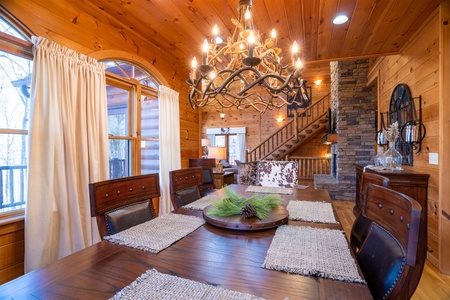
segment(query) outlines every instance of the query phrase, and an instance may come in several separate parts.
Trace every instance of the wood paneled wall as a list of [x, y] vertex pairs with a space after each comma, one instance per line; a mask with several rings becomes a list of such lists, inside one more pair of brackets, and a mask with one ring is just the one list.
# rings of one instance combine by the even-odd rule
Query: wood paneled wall
[[378, 60], [371, 69], [371, 79], [378, 77], [379, 90], [378, 101], [379, 112], [388, 112], [392, 92], [397, 84], [407, 84], [411, 91], [412, 97], [422, 96], [422, 119], [426, 129], [426, 136], [422, 144], [422, 151], [414, 155], [414, 165], [406, 168], [416, 171], [430, 174], [428, 185], [428, 258], [434, 265], [438, 266], [441, 253], [439, 253], [439, 213], [440, 209], [439, 200], [439, 165], [429, 164], [429, 153], [439, 153], [439, 103], [444, 100], [439, 98], [439, 36], [438, 9], [413, 37], [405, 48], [401, 50], [402, 55], [394, 55], [385, 57]]

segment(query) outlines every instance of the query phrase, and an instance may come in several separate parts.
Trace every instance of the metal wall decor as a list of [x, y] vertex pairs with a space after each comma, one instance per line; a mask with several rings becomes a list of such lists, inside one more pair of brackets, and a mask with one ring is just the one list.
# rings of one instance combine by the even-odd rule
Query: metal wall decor
[[[421, 96], [416, 97], [412, 97], [409, 87], [405, 84], [398, 84], [394, 89], [391, 97], [388, 117], [389, 125], [397, 121], [399, 126], [400, 133], [400, 137], [396, 142], [396, 148], [403, 156], [402, 164], [412, 166], [413, 164], [413, 153], [419, 153], [421, 150], [421, 145], [426, 133], [426, 129], [422, 121], [422, 100]], [[381, 138], [379, 143], [378, 142], [378, 132], [377, 134], [377, 142], [380, 146], [383, 140]], [[383, 114], [381, 114], [381, 121], [384, 122], [383, 118]]]

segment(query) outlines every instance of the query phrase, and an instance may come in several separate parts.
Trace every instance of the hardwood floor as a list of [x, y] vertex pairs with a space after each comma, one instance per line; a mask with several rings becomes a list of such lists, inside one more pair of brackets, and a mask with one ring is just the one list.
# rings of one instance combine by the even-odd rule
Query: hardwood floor
[[[418, 286], [411, 300], [427, 300], [446, 299], [450, 299], [450, 277], [441, 273], [427, 260]], [[333, 202], [347, 237], [349, 237], [352, 225], [355, 219], [353, 212], [354, 201], [348, 201], [334, 200]]]

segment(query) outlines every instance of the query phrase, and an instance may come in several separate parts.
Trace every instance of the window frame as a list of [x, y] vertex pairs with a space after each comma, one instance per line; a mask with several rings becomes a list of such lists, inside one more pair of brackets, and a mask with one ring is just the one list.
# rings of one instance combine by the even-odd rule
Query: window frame
[[[23, 40], [11, 35], [1, 32], [0, 33], [0, 50], [24, 59], [33, 60], [33, 53], [31, 40], [32, 32], [13, 16], [1, 7], [0, 8], [0, 17], [21, 33], [26, 40]], [[0, 224], [6, 224], [24, 219], [25, 212], [25, 208], [18, 208], [18, 209], [0, 212]], [[28, 135], [28, 130], [20, 129], [0, 128], [0, 134]], [[29, 199], [25, 199], [26, 202]]]

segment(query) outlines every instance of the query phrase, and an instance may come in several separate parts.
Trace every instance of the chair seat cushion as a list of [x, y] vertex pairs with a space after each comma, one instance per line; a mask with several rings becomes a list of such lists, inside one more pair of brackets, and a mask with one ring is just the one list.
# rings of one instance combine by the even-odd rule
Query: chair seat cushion
[[110, 212], [105, 213], [106, 223], [107, 228], [110, 234], [114, 234], [139, 224], [150, 220], [155, 217], [154, 214], [153, 209], [151, 208], [149, 200], [148, 200], [126, 206]]

